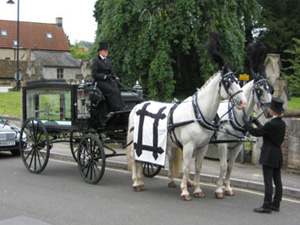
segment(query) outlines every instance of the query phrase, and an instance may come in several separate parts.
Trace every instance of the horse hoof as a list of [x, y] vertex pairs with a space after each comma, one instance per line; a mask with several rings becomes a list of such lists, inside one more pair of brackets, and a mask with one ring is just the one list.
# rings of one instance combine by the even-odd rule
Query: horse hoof
[[190, 181], [187, 182], [187, 187], [193, 187], [193, 183]]
[[218, 199], [224, 199], [224, 193], [216, 192], [215, 193], [215, 197]]
[[225, 190], [225, 195], [228, 196], [234, 196], [235, 195], [233, 191], [231, 190], [227, 190], [226, 192]]
[[193, 193], [193, 196], [197, 198], [204, 198], [205, 196], [203, 192], [196, 192], [198, 193]]
[[168, 187], [171, 188], [175, 188], [177, 186], [175, 182], [173, 181], [169, 183], [168, 182]]
[[145, 185], [141, 185], [133, 187], [136, 192], [146, 191], [147, 189]]
[[191, 195], [182, 195], [181, 198], [181, 200], [186, 201], [190, 201], [193, 199], [189, 196]]

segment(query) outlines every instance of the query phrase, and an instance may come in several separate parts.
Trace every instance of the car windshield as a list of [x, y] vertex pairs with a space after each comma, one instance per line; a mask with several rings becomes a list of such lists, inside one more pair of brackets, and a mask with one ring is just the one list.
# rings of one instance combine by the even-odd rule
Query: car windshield
[[3, 121], [1, 117], [0, 119], [0, 123], [3, 123]]

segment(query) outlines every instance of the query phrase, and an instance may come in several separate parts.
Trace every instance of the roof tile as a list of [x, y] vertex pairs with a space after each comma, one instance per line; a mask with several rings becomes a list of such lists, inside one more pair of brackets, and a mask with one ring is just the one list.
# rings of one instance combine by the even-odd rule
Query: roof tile
[[[70, 49], [67, 38], [62, 27], [58, 27], [57, 24], [38, 23], [30, 22], [24, 22], [20, 21], [20, 38], [19, 36], [20, 47], [25, 49], [40, 50], [68, 51], [70, 51]], [[0, 20], [0, 30], [7, 30], [7, 36], [2, 36], [0, 32], [0, 48], [13, 48], [13, 40], [17, 40], [17, 21], [12, 21]], [[47, 33], [51, 33], [52, 39], [47, 39]]]

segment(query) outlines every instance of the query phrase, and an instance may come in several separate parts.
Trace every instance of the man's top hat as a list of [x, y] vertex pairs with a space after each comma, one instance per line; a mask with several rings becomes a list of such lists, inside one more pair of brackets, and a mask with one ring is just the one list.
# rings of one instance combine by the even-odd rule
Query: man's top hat
[[278, 98], [272, 98], [271, 105], [270, 104], [270, 109], [271, 109], [276, 112], [276, 113], [281, 114], [284, 112], [283, 106], [284, 102], [282, 99]]
[[107, 42], [100, 42], [99, 45], [98, 51], [101, 50], [108, 50], [108, 46]]

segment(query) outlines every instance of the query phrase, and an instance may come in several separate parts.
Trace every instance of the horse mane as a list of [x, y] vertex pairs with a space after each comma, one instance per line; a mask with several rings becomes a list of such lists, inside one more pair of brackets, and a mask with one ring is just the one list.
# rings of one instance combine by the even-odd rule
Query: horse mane
[[219, 67], [219, 70], [223, 70], [224, 73], [228, 71], [227, 61], [226, 63], [226, 61], [222, 55], [221, 51], [221, 47], [219, 37], [217, 33], [211, 32], [210, 34], [211, 40], [210, 44], [205, 46], [205, 47], [208, 51], [211, 57], [213, 62], [217, 63]]
[[260, 43], [252, 42], [254, 43], [252, 43], [248, 45], [246, 50], [247, 52], [247, 57], [250, 63], [251, 68], [255, 74], [263, 76], [265, 73], [265, 69], [264, 64], [266, 57], [267, 53], [267, 49], [265, 45]]
[[203, 90], [210, 82], [210, 81], [216, 77], [218, 74], [219, 76], [219, 72], [216, 73], [207, 80], [204, 84], [204, 85], [201, 86], [201, 88], [197, 88], [198, 93], [199, 92]]

